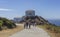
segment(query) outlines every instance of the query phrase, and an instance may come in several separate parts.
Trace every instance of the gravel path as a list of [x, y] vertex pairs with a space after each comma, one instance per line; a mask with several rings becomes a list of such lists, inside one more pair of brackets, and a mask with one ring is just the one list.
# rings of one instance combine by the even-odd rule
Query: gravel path
[[50, 35], [48, 35], [48, 33], [42, 29], [37, 27], [31, 27], [31, 29], [25, 29], [12, 35], [9, 37], [50, 37]]

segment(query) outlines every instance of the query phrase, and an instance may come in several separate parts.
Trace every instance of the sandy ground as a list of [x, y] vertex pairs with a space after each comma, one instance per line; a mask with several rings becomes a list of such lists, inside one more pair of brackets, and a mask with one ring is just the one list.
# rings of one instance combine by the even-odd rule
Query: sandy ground
[[36, 27], [33, 27], [32, 25], [31, 29], [25, 29], [14, 34], [9, 37], [50, 37], [50, 35], [44, 30], [40, 28]]
[[24, 28], [20, 25], [17, 25], [17, 27], [13, 29], [9, 29], [0, 31], [0, 37], [8, 37], [13, 34], [22, 30]]

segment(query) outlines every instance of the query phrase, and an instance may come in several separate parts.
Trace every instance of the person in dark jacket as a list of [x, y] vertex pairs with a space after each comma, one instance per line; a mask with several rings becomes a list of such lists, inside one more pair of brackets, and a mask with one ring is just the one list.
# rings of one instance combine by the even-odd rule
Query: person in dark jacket
[[31, 22], [28, 22], [28, 26], [30, 30], [31, 27]]
[[28, 22], [25, 22], [24, 27], [24, 28], [28, 28]]

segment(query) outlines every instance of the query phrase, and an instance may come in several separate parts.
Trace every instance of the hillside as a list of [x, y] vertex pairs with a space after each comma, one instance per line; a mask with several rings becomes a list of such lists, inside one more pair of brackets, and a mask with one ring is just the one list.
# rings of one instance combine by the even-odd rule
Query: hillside
[[7, 28], [10, 29], [17, 27], [16, 26], [13, 22], [5, 18], [0, 17], [0, 30], [7, 29]]
[[28, 21], [37, 23], [37, 25], [46, 24], [52, 24], [48, 22], [50, 21], [44, 19], [43, 17], [39, 16], [24, 16], [24, 18], [23, 22], [24, 22]]
[[26, 22], [26, 21], [31, 22], [35, 22], [40, 28], [41, 26], [45, 29], [49, 31], [47, 32], [54, 33], [53, 36], [55, 33], [55, 37], [60, 37], [59, 33], [60, 35], [60, 26], [56, 26], [56, 25], [51, 23], [47, 20], [40, 16], [38, 16], [32, 17], [34, 16], [30, 17], [32, 16], [28, 17], [30, 16], [25, 16], [23, 21]]

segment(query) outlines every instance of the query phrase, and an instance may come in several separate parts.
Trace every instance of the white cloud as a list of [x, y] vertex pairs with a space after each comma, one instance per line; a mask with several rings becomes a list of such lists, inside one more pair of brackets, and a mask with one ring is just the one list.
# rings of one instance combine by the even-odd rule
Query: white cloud
[[0, 11], [12, 11], [12, 9], [8, 9], [0, 8]]

